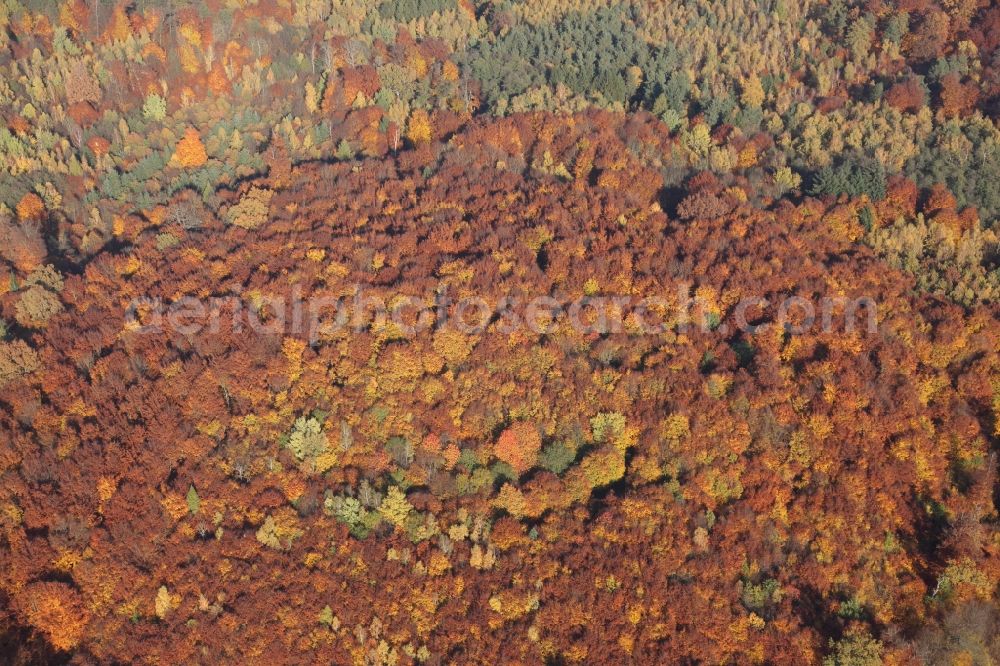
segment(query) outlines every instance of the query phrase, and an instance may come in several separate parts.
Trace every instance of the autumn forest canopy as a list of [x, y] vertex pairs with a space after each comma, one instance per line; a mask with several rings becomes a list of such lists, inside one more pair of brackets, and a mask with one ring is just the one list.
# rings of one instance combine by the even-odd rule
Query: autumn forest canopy
[[[822, 664], [826, 666], [1000, 664], [1000, 47], [1000, 8], [985, 0], [0, 0], [0, 664]], [[341, 304], [363, 304], [338, 321]]]

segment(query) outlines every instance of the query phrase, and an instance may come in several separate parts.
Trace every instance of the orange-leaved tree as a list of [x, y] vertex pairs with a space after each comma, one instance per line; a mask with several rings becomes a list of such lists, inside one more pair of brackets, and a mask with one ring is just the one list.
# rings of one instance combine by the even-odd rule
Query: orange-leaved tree
[[70, 650], [78, 644], [88, 621], [88, 616], [78, 595], [69, 585], [59, 582], [40, 582], [29, 585], [23, 592], [19, 600], [25, 614], [31, 624], [47, 636], [53, 645], [60, 650]]
[[188, 128], [185, 132], [184, 136], [178, 143], [174, 153], [171, 159], [171, 165], [176, 167], [189, 168], [196, 168], [204, 164], [207, 160], [207, 155], [203, 144], [197, 131], [192, 128]]
[[505, 430], [501, 435], [496, 445], [495, 454], [500, 460], [509, 464], [518, 474], [522, 474], [534, 466], [541, 447], [541, 438], [537, 428], [534, 424], [522, 421], [514, 424]]
[[16, 210], [18, 218], [23, 221], [32, 221], [41, 219], [45, 212], [45, 208], [43, 200], [36, 193], [26, 193], [20, 200], [16, 206]]

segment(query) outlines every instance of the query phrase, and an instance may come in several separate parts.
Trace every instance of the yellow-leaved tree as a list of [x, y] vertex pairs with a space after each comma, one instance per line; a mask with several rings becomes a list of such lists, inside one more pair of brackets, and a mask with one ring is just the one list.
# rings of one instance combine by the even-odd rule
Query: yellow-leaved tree
[[760, 79], [756, 74], [752, 74], [742, 81], [742, 92], [740, 100], [744, 107], [761, 107], [765, 99], [765, 92]]
[[430, 143], [432, 134], [432, 128], [429, 116], [425, 109], [415, 109], [409, 120], [407, 135], [408, 139], [415, 145], [421, 145]]
[[268, 189], [252, 186], [248, 192], [241, 198], [239, 202], [232, 206], [226, 211], [225, 216], [229, 223], [247, 229], [255, 229], [267, 222], [270, 203], [274, 193]]
[[413, 508], [406, 498], [405, 494], [395, 486], [391, 486], [388, 491], [379, 508], [379, 512], [385, 521], [397, 527], [402, 527]]

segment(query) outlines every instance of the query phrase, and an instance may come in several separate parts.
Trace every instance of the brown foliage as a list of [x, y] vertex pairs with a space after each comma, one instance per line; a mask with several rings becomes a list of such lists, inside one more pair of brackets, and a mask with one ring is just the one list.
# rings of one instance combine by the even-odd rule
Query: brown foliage
[[84, 102], [91, 102], [96, 104], [101, 101], [101, 91], [98, 83], [83, 60], [78, 59], [71, 66], [65, 77], [65, 88], [67, 101], [70, 106]]
[[887, 185], [887, 191], [885, 199], [876, 203], [877, 217], [879, 222], [886, 223], [901, 217], [911, 219], [915, 216], [919, 194], [918, 188], [913, 181], [899, 176], [890, 179]]
[[351, 106], [360, 92], [369, 100], [377, 93], [381, 86], [377, 70], [372, 65], [362, 65], [355, 67], [345, 67], [342, 73], [342, 98], [337, 106]]
[[19, 270], [26, 273], [31, 271], [40, 265], [45, 258], [47, 251], [38, 225], [31, 222], [19, 224], [6, 220], [0, 219], [0, 257], [11, 263]]
[[99, 120], [100, 116], [94, 107], [90, 102], [82, 101], [68, 105], [67, 113], [72, 120], [80, 126], [85, 128], [93, 125]]
[[110, 147], [110, 142], [103, 137], [97, 136], [96, 135], [87, 140], [87, 146], [93, 151], [96, 156], [100, 157], [107, 154]]
[[916, 29], [906, 35], [904, 42], [908, 55], [917, 60], [930, 60], [941, 54], [949, 35], [950, 23], [948, 15], [938, 9], [933, 9], [923, 15]]
[[20, 340], [15, 340], [11, 342], [0, 342], [0, 388], [13, 381], [37, 371], [40, 366], [37, 354], [24, 342]]
[[916, 78], [911, 77], [905, 81], [894, 84], [885, 95], [885, 99], [886, 103], [900, 111], [909, 111], [913, 112], [917, 111], [926, 104], [925, 94], [923, 89]]
[[18, 134], [22, 134], [26, 133], [30, 130], [31, 126], [27, 119], [20, 115], [12, 115], [8, 121], [8, 127], [12, 133]]
[[62, 310], [62, 304], [57, 296], [41, 285], [32, 285], [22, 293], [15, 307], [15, 317], [18, 323], [27, 328], [40, 328], [45, 326], [50, 318]]
[[677, 214], [682, 219], [710, 219], [722, 217], [731, 211], [733, 206], [721, 196], [710, 192], [705, 189], [685, 197], [678, 206]]
[[[639, 163], [622, 136], [667, 141], [654, 121], [628, 129], [612, 114], [591, 113], [564, 120], [538, 115], [476, 121], [441, 148], [431, 172], [419, 155], [295, 167], [287, 188], [271, 192], [263, 179], [227, 196], [231, 212], [256, 190], [268, 199], [251, 226], [232, 224], [167, 247], [138, 231], [130, 254], [101, 253], [66, 281], [62, 297], [74, 308], [25, 341], [2, 343], [16, 370], [0, 394], [1, 523], [7, 549], [0, 585], [26, 624], [100, 662], [255, 660], [348, 663], [367, 654], [418, 645], [434, 658], [472, 663], [660, 663], [664, 658], [691, 663], [817, 663], [848, 622], [837, 615], [851, 598], [879, 625], [913, 635], [940, 576], [949, 571], [960, 595], [976, 595], [997, 578], [997, 546], [989, 530], [995, 476], [989, 461], [1000, 330], [994, 313], [916, 294], [909, 279], [831, 230], [858, 217], [857, 203], [783, 202], [774, 212], [755, 209], [707, 175], [692, 181], [690, 219], [673, 221], [658, 207], [664, 181]], [[125, 309], [136, 294], [170, 301], [186, 294], [239, 293], [261, 318], [263, 296], [353, 296], [354, 284], [379, 297], [551, 295], [564, 302], [583, 292], [674, 297], [682, 282], [726, 322], [743, 295], [767, 299], [748, 318], [772, 323], [784, 298], [871, 297], [878, 305], [878, 330], [847, 332], [842, 308], [832, 311], [833, 331], [814, 327], [795, 335], [774, 324], [753, 333], [693, 326], [650, 336], [635, 331], [635, 312], [626, 306], [620, 330], [580, 332], [561, 314], [545, 333], [490, 320], [479, 334], [402, 333], [372, 316], [356, 329], [325, 331], [312, 341], [302, 332], [229, 327], [230, 303], [216, 331], [140, 330], [149, 310], [128, 322]], [[285, 445], [298, 420], [314, 420], [337, 461], [324, 475], [302, 469]], [[523, 168], [525, 145], [567, 168], [569, 179]], [[344, 513], [373, 514], [389, 496], [393, 523], [348, 526]], [[908, 210], [916, 197], [910, 183], [894, 181], [887, 208]], [[592, 432], [597, 414], [616, 427], [614, 438]], [[521, 478], [493, 477], [499, 462], [507, 462]], [[56, 568], [73, 583], [38, 584]], [[701, 214], [700, 205], [726, 204], [726, 214]]]
[[963, 84], [959, 74], [954, 72], [942, 77], [939, 98], [942, 112], [949, 117], [961, 116], [967, 114], [975, 107], [978, 97], [978, 92], [973, 84]]

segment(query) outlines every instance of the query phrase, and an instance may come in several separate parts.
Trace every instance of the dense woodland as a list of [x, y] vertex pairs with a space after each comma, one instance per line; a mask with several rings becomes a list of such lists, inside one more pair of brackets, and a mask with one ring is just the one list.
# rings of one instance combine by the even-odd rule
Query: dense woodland
[[[1000, 8], [984, 0], [600, 0], [133, 0], [0, 1], [0, 662], [15, 664], [656, 664], [1000, 664], [1000, 482]], [[353, 298], [361, 285], [382, 299], [542, 294], [563, 301], [598, 295], [676, 295], [687, 284], [712, 322], [728, 321], [742, 298], [767, 298], [758, 319], [771, 322], [783, 297], [874, 299], [877, 330], [849, 330], [841, 308], [828, 329], [700, 327], [674, 316], [656, 336], [638, 330], [636, 312], [623, 311], [619, 330], [587, 332], [556, 315], [545, 330], [404, 330], [376, 319], [316, 337], [285, 330], [152, 331], [136, 300], [239, 297], [269, 321], [268, 297]]]

